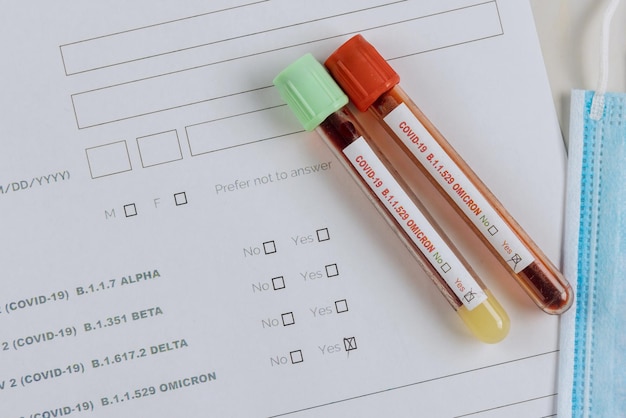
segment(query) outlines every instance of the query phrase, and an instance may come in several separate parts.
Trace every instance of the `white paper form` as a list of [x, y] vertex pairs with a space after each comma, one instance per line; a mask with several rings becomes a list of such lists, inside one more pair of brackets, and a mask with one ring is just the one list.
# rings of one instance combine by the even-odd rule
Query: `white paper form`
[[[419, 416], [546, 416], [554, 413], [558, 319], [539, 311], [457, 218], [436, 197], [429, 203], [477, 271], [511, 316], [512, 330], [505, 342], [491, 346], [473, 340], [453, 311], [316, 134], [303, 132], [270, 83], [276, 73], [308, 51], [322, 60], [353, 34], [360, 32], [392, 62], [406, 90], [545, 251], [559, 262], [565, 158], [528, 3], [524, 1], [363, 1], [224, 1], [49, 2], [9, 7], [0, 18], [2, 52], [0, 112], [0, 416], [34, 418], [68, 416], [118, 417]], [[429, 183], [415, 178], [426, 191]]]

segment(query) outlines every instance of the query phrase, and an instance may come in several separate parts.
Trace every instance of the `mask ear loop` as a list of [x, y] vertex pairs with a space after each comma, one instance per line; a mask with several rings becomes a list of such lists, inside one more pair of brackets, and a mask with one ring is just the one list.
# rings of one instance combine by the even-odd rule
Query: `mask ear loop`
[[602, 27], [600, 70], [600, 76], [597, 88], [594, 94], [591, 105], [590, 114], [590, 118], [597, 121], [602, 117], [604, 110], [604, 96], [606, 92], [608, 80], [609, 62], [609, 53], [610, 27], [611, 21], [620, 0], [611, 0], [604, 12]]

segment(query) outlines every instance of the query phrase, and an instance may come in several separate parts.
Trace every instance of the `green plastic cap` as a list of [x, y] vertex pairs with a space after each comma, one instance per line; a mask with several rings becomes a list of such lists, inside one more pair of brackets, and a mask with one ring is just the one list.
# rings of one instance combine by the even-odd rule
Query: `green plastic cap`
[[322, 65], [310, 53], [303, 56], [294, 62], [277, 75], [273, 82], [278, 89], [282, 97], [307, 131], [313, 130], [330, 115], [345, 106], [348, 102], [348, 98]]

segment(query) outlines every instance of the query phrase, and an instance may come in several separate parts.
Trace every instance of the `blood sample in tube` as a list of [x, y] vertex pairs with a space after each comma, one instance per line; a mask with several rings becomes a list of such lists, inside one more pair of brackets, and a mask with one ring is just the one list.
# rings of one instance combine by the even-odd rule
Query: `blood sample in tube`
[[306, 130], [316, 130], [331, 150], [392, 228], [473, 334], [483, 342], [494, 343], [502, 340], [508, 333], [510, 326], [508, 315], [449, 240], [434, 222], [421, 203], [373, 142], [367, 137], [347, 106], [348, 99], [324, 68], [312, 55], [307, 54], [288, 66], [275, 78], [274, 83], [282, 96]]
[[418, 168], [423, 171], [442, 194], [486, 245], [540, 309], [550, 314], [560, 314], [567, 310], [573, 303], [573, 293], [569, 283], [502, 205], [437, 129], [399, 86], [399, 76], [371, 44], [360, 35], [356, 35], [339, 47], [325, 62], [330, 73], [360, 111], [369, 110], [404, 150]]

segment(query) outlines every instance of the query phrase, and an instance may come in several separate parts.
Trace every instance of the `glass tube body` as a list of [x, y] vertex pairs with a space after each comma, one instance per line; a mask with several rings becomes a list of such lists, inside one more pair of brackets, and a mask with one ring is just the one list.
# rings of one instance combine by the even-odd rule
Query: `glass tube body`
[[[483, 342], [494, 343], [503, 339], [509, 331], [510, 321], [505, 311], [476, 275], [471, 268], [431, 219], [421, 204], [374, 144], [361, 134], [362, 130], [346, 106], [324, 120], [316, 129], [319, 134], [390, 225], [460, 317], [473, 334]], [[366, 181], [351, 158], [347, 157], [346, 150], [358, 141], [372, 151], [372, 160], [378, 159], [384, 167], [381, 171], [388, 171], [393, 179], [411, 201], [407, 206], [415, 205], [419, 212], [438, 234], [440, 239], [450, 248], [459, 265], [470, 274], [472, 279], [480, 288], [475, 290], [487, 296], [480, 304], [469, 309], [451, 287], [449, 276], [447, 281], [431, 258], [427, 258], [423, 251], [401, 225], [390, 208], [388, 199], [383, 198], [380, 192], [375, 192], [375, 184], [377, 177]]]
[[[512, 217], [454, 149], [401, 88], [397, 85], [382, 95], [369, 107], [369, 111], [380, 121], [383, 126], [407, 153], [413, 161], [427, 176], [436, 187], [470, 226], [531, 298], [539, 308], [550, 314], [561, 314], [571, 306], [573, 299], [572, 289], [566, 279]], [[461, 173], [491, 208], [521, 244], [523, 250], [529, 254], [532, 262], [517, 272], [512, 257], [506, 257], [502, 250], [498, 251], [494, 242], [469, 217], [459, 201], [454, 199], [460, 192], [450, 187], [443, 187], [440, 179], [436, 178], [430, 165], [432, 161], [425, 160], [430, 154], [420, 155], [414, 148], [408, 149], [407, 138], [401, 139], [402, 127], [406, 130], [407, 122], [403, 127], [395, 126], [388, 122], [388, 116], [401, 106], [405, 106], [440, 147], [451, 166], [444, 167], [446, 172]], [[416, 134], [414, 142], [419, 141]]]

